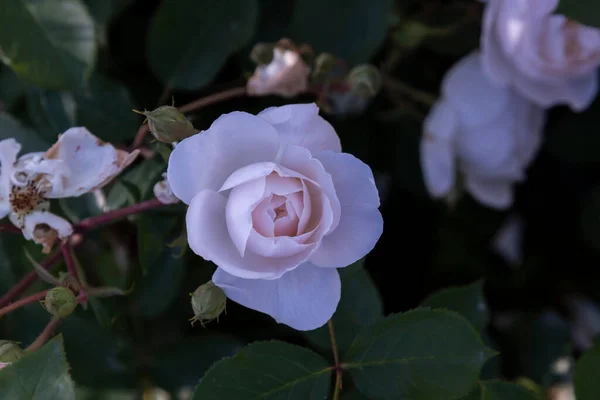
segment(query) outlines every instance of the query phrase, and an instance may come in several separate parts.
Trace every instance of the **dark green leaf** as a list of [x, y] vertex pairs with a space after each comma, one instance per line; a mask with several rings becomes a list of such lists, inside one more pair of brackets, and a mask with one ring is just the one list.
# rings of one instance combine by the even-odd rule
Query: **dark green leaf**
[[15, 138], [22, 146], [22, 153], [25, 153], [37, 151], [45, 151], [51, 146], [46, 141], [42, 140], [34, 130], [30, 129], [23, 125], [17, 120], [8, 114], [0, 112], [0, 139]]
[[412, 311], [387, 317], [376, 322], [358, 336], [343, 359], [344, 368], [350, 372], [358, 389], [370, 398], [394, 399], [401, 398], [409, 398], [413, 400], [449, 400], [464, 396], [476, 382], [482, 366], [495, 353], [484, 346], [478, 334], [464, 318], [454, 312], [443, 310], [417, 309]]
[[575, 392], [577, 400], [597, 400], [600, 392], [600, 381], [598, 378], [598, 371], [600, 371], [600, 346], [597, 346], [586, 352], [578, 361], [576, 365], [574, 381], [575, 383]]
[[10, 110], [25, 94], [27, 87], [27, 85], [20, 81], [16, 75], [11, 69], [0, 66], [0, 102], [2, 103], [3, 109]]
[[318, 355], [307, 349], [278, 341], [254, 343], [240, 351], [236, 356], [218, 362], [209, 369], [198, 385], [193, 396], [192, 400], [237, 400], [245, 399], [320, 400], [326, 398], [329, 390], [332, 368]]
[[147, 56], [152, 69], [166, 87], [181, 89], [197, 89], [203, 87], [212, 80], [230, 55], [243, 47], [253, 36], [258, 14], [258, 6], [256, 0], [205, 0], [200, 4], [194, 0], [167, 0], [162, 2], [151, 23], [147, 44]]
[[[377, 289], [364, 267], [364, 259], [339, 270], [342, 283], [342, 293], [340, 302], [333, 318], [333, 323], [339, 350], [342, 354], [347, 350], [358, 333], [377, 319], [383, 316], [383, 306]], [[329, 331], [327, 325], [315, 330], [306, 332], [307, 339], [320, 348], [329, 349], [331, 345]]]
[[576, 21], [583, 24], [595, 27], [600, 27], [600, 4], [593, 0], [560, 0], [556, 13], [563, 14]]
[[73, 381], [69, 375], [69, 366], [65, 358], [63, 347], [63, 341], [61, 336], [57, 336], [37, 351], [27, 354], [17, 361], [9, 366], [4, 368], [0, 374], [0, 394], [2, 399], [17, 399], [48, 400], [57, 399], [66, 400], [75, 399], [75, 393]]
[[393, 0], [375, 0], [371, 1], [357, 0], [332, 0], [328, 1], [316, 0], [297, 1], [290, 26], [290, 37], [298, 43], [308, 43], [318, 52], [330, 52], [342, 58], [352, 65], [367, 62], [373, 55], [382, 42], [388, 30], [388, 23], [393, 4]]
[[214, 363], [224, 358], [233, 356], [244, 347], [244, 343], [231, 336], [209, 334], [184, 340], [174, 345], [166, 346], [155, 355], [156, 362], [152, 369], [153, 383], [167, 390], [176, 390], [181, 387], [193, 387]]
[[38, 89], [32, 89], [27, 92], [26, 98], [28, 114], [37, 130], [46, 141], [53, 143], [59, 135], [69, 128], [76, 125], [76, 105], [73, 97], [70, 92]]
[[150, 159], [127, 169], [121, 177], [111, 188], [107, 197], [107, 204], [110, 209], [117, 209], [134, 203], [146, 198], [151, 194], [151, 190], [155, 184], [159, 179], [160, 174], [166, 169], [165, 165], [153, 159]]
[[108, 26], [112, 19], [129, 5], [134, 0], [83, 0], [96, 25], [97, 37], [100, 44], [104, 45], [107, 40], [107, 34]]
[[479, 383], [478, 387], [474, 388], [469, 394], [460, 400], [541, 400], [543, 399], [524, 387], [517, 384], [501, 381], [483, 381]]
[[423, 301], [422, 306], [427, 306], [433, 308], [445, 308], [456, 312], [462, 315], [466, 318], [476, 327], [478, 331], [482, 331], [489, 323], [489, 311], [483, 293], [483, 282], [479, 281], [467, 286], [445, 288], [431, 295]]
[[82, 87], [95, 61], [96, 53], [95, 35], [93, 22], [84, 5], [78, 0], [0, 0], [0, 46], [2, 50], [2, 60], [21, 77], [41, 87], [57, 89]]
[[132, 111], [136, 106], [126, 88], [117, 82], [100, 75], [93, 75], [86, 90], [76, 91], [74, 95], [77, 106], [77, 123], [88, 128], [94, 134], [104, 141], [113, 142], [122, 142], [134, 137], [140, 125], [139, 118]]

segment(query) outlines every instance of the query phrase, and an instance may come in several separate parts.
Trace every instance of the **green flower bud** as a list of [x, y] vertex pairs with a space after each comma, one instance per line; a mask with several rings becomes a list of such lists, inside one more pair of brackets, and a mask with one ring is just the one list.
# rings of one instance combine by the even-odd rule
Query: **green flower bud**
[[135, 110], [133, 111], [137, 113], [146, 116], [148, 122], [149, 130], [158, 141], [165, 143], [171, 143], [179, 141], [198, 133], [191, 123], [176, 107], [166, 105], [158, 108], [152, 111], [146, 111], [142, 112]]
[[347, 81], [351, 88], [352, 92], [361, 97], [366, 98], [372, 98], [377, 94], [381, 87], [382, 82], [380, 72], [375, 66], [368, 64], [363, 64], [355, 67], [351, 70], [347, 78]]
[[64, 318], [70, 315], [74, 311], [77, 306], [77, 299], [71, 290], [65, 287], [56, 287], [48, 291], [44, 301], [44, 305], [47, 311], [54, 316], [58, 316]]
[[335, 55], [328, 53], [320, 53], [316, 58], [314, 62], [314, 69], [312, 73], [312, 78], [316, 81], [321, 81], [325, 79], [332, 71], [338, 63], [338, 59]]
[[191, 305], [195, 315], [190, 320], [194, 325], [194, 322], [199, 321], [203, 327], [205, 323], [217, 319], [226, 308], [226, 297], [223, 291], [211, 281], [208, 282], [198, 287], [191, 295]]
[[407, 49], [414, 49], [420, 46], [425, 39], [433, 34], [434, 30], [426, 25], [420, 22], [412, 20], [409, 20], [400, 25], [401, 28], [393, 34], [393, 40], [400, 46]]
[[0, 363], [11, 363], [16, 361], [24, 355], [24, 351], [14, 342], [5, 340], [0, 340]]
[[275, 45], [270, 43], [257, 43], [253, 48], [250, 54], [250, 58], [255, 64], [260, 65], [268, 64], [272, 61]]

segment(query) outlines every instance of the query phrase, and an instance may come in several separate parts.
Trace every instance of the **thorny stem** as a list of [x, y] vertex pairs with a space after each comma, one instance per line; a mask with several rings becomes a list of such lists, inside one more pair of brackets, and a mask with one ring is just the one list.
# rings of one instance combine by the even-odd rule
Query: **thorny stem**
[[123, 218], [143, 212], [148, 210], [165, 206], [165, 205], [155, 198], [153, 199], [138, 203], [131, 206], [111, 211], [98, 216], [88, 218], [83, 220], [74, 226], [74, 230], [77, 232], [82, 233], [87, 231]]
[[49, 340], [57, 326], [61, 323], [63, 319], [57, 316], [54, 316], [41, 333], [32, 344], [25, 349], [25, 351], [30, 352], [36, 351], [40, 348]]
[[339, 352], [333, 323], [331, 319], [328, 321], [328, 325], [333, 354], [335, 364], [334, 368], [336, 372], [336, 380], [335, 384], [333, 400], [339, 400], [340, 394], [342, 387], [342, 369], [339, 358]]
[[[246, 93], [246, 86], [236, 87], [212, 94], [208, 96], [201, 98], [179, 107], [179, 110], [183, 113], [187, 113], [215, 103], [234, 98], [244, 96]], [[140, 148], [149, 130], [148, 124], [143, 124], [139, 129], [133, 142], [131, 148], [134, 149]]]
[[[10, 303], [13, 299], [18, 297], [24, 292], [37, 280], [38, 276], [35, 271], [32, 271], [28, 274], [10, 289], [0, 300], [0, 307], [3, 307]], [[44, 268], [48, 270], [57, 264], [61, 258], [62, 254], [60, 251], [50, 256], [40, 264]]]
[[21, 307], [34, 302], [40, 300], [46, 296], [48, 290], [44, 290], [44, 291], [34, 294], [19, 300], [4, 307], [0, 309], [0, 318], [13, 311]]

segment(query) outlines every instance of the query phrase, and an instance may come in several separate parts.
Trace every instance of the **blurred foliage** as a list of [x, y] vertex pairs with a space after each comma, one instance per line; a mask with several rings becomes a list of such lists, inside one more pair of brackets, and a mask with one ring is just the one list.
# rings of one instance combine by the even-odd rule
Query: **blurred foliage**
[[[345, 116], [327, 116], [341, 138], [344, 149], [372, 166], [380, 189], [385, 230], [375, 250], [366, 259], [341, 270], [342, 299], [333, 320], [341, 362], [345, 365], [342, 399], [489, 400], [536, 399], [538, 395], [513, 381], [525, 375], [546, 391], [557, 379], [552, 365], [565, 356], [580, 356], [581, 346], [573, 346], [575, 316], [567, 301], [575, 295], [600, 303], [600, 172], [599, 99], [582, 114], [560, 107], [550, 110], [543, 147], [528, 172], [528, 180], [517, 188], [515, 205], [507, 213], [488, 209], [465, 194], [454, 207], [429, 199], [423, 181], [419, 158], [421, 124], [429, 108], [393, 82], [403, 82], [435, 98], [446, 70], [457, 60], [478, 46], [482, 4], [475, 0], [192, 0], [0, 0], [0, 131], [0, 139], [16, 137], [25, 152], [45, 150], [66, 128], [83, 124], [103, 140], [128, 147], [144, 118], [130, 111], [174, 103], [179, 105], [243, 83], [254, 67], [247, 59], [254, 44], [284, 37], [343, 58], [349, 67], [369, 61], [380, 69], [384, 88], [364, 112]], [[124, 220], [88, 235], [75, 251], [91, 285], [134, 289], [126, 296], [93, 299], [62, 323], [55, 339], [0, 372], [0, 399], [74, 399], [135, 399], [161, 388], [174, 397], [185, 391], [192, 399], [322, 399], [332, 394], [335, 374], [328, 326], [309, 332], [297, 332], [274, 322], [271, 318], [230, 302], [220, 321], [191, 327], [190, 292], [210, 279], [215, 266], [181, 247], [185, 205], [175, 205]], [[75, 221], [152, 198], [152, 187], [166, 168], [164, 143], [151, 143], [152, 157], [142, 157], [114, 182], [97, 193], [61, 201], [58, 213]], [[44, 259], [37, 246], [0, 231], [0, 293], [5, 293], [32, 269], [23, 247], [38, 261]], [[0, 319], [0, 338], [31, 344], [50, 319], [42, 307], [35, 302]], [[188, 115], [196, 130], [206, 129], [220, 114], [238, 109], [256, 113], [267, 107], [285, 104], [283, 98], [237, 98]], [[522, 263], [508, 264], [492, 246], [493, 239], [508, 218], [517, 215], [524, 223]], [[598, 399], [600, 354], [597, 346], [580, 357], [574, 375], [578, 399]], [[561, 0], [559, 11], [585, 23], [600, 27], [599, 7], [594, 0]], [[293, 102], [315, 102], [313, 94], [303, 94]], [[38, 281], [25, 294], [48, 288]], [[51, 273], [67, 270], [62, 262]]]

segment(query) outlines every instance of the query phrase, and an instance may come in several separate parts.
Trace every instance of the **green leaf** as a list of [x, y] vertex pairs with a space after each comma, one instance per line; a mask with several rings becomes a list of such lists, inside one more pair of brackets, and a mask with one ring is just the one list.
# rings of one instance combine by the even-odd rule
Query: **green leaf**
[[37, 151], [46, 151], [50, 146], [50, 144], [39, 137], [37, 132], [21, 124], [19, 121], [8, 114], [0, 112], [0, 140], [10, 138], [15, 138], [22, 146], [22, 153], [25, 153]]
[[[342, 269], [339, 269], [342, 285], [342, 293], [338, 307], [333, 317], [333, 323], [339, 351], [343, 353], [347, 350], [358, 333], [383, 315], [383, 308], [379, 292], [364, 267], [364, 259]], [[331, 349], [331, 342], [328, 327], [324, 326], [318, 329], [304, 333], [307, 339], [321, 349]]]
[[69, 128], [76, 125], [76, 105], [73, 97], [70, 92], [38, 89], [30, 89], [26, 95], [26, 102], [29, 116], [37, 130], [45, 141], [52, 143], [57, 139], [58, 135], [62, 133]]
[[98, 41], [102, 45], [106, 44], [108, 27], [111, 20], [132, 3], [133, 0], [83, 0], [96, 25], [97, 37]]
[[563, 14], [576, 21], [583, 24], [595, 27], [600, 28], [600, 4], [594, 0], [561, 0], [555, 13]]
[[600, 347], [598, 345], [585, 353], [583, 355], [578, 361], [575, 368], [575, 374], [574, 378], [575, 392], [577, 400], [597, 400], [600, 392], [600, 381], [598, 378], [598, 371], [600, 371]]
[[131, 110], [137, 107], [125, 86], [118, 82], [97, 74], [92, 76], [87, 88], [73, 93], [77, 107], [77, 123], [88, 128], [94, 134], [104, 141], [113, 142], [121, 142], [133, 138], [136, 134], [140, 124], [139, 118]]
[[39, 350], [28, 354], [9, 366], [4, 368], [0, 374], [0, 393], [3, 399], [20, 399], [43, 400], [59, 399], [66, 400], [75, 399], [75, 393], [73, 381], [69, 375], [69, 366], [65, 358], [62, 336], [59, 335], [51, 340]]
[[3, 104], [3, 108], [6, 110], [10, 110], [21, 98], [25, 96], [27, 85], [20, 81], [15, 73], [10, 68], [5, 68], [0, 65], [0, 100]]
[[0, 59], [9, 66], [22, 78], [40, 87], [57, 89], [76, 88], [83, 86], [95, 62], [96, 52], [95, 34], [93, 21], [83, 4], [78, 0], [0, 0], [0, 49], [1, 47]]
[[377, 321], [358, 336], [343, 359], [343, 368], [350, 372], [357, 388], [368, 397], [386, 399], [409, 398], [413, 400], [450, 400], [465, 395], [476, 382], [483, 364], [496, 353], [486, 347], [477, 333], [465, 319], [454, 312], [443, 310], [417, 309], [401, 314], [393, 315]]
[[393, 0], [332, 0], [328, 1], [316, 0], [304, 0], [295, 2], [295, 7], [289, 30], [289, 35], [297, 44], [308, 43], [318, 52], [330, 52], [342, 58], [352, 65], [368, 61], [373, 55], [382, 42], [388, 30], [388, 23], [393, 4]]
[[543, 399], [531, 391], [520, 385], [502, 381], [483, 381], [464, 398], [460, 400], [541, 400]]
[[152, 70], [161, 80], [166, 87], [178, 89], [197, 89], [203, 87], [213, 79], [231, 54], [241, 49], [253, 36], [258, 15], [258, 6], [256, 0], [205, 0], [199, 3], [195, 0], [164, 0], [161, 4], [151, 23], [147, 41], [147, 56]]
[[423, 301], [422, 306], [434, 308], [445, 308], [457, 312], [466, 318], [475, 326], [478, 331], [482, 331], [489, 324], [489, 310], [483, 294], [483, 281], [479, 281], [472, 284], [465, 286], [445, 288], [429, 296]]
[[204, 376], [196, 388], [192, 400], [217, 400], [258, 399], [321, 400], [327, 397], [329, 390], [332, 369], [323, 358], [308, 349], [278, 341], [253, 343], [242, 350], [236, 356], [215, 363]]

